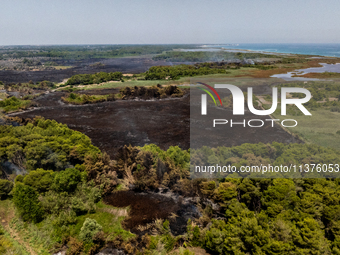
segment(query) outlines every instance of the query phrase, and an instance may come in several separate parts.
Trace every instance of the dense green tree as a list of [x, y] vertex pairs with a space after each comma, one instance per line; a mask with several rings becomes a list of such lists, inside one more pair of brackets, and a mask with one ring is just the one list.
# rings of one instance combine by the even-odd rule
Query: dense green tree
[[21, 183], [16, 183], [13, 192], [13, 201], [19, 214], [24, 221], [40, 222], [39, 221], [43, 219], [44, 213], [40, 202], [38, 199], [38, 194], [32, 187], [25, 185]]
[[66, 192], [74, 192], [77, 186], [81, 181], [81, 174], [79, 170], [74, 168], [68, 168], [64, 170], [57, 173], [56, 173], [54, 181], [53, 188], [59, 192], [65, 191]]
[[331, 254], [329, 247], [329, 242], [324, 236], [324, 234], [319, 225], [317, 221], [311, 218], [306, 218], [301, 221], [297, 222], [296, 227], [293, 227], [292, 231], [292, 235], [293, 241], [296, 246], [296, 250], [298, 254]]
[[145, 74], [145, 79], [148, 80], [159, 80], [170, 79], [175, 80], [183, 76], [191, 76], [204, 75], [222, 73], [223, 73], [227, 72], [223, 69], [215, 68], [211, 68], [206, 66], [184, 65], [179, 65], [177, 66], [156, 66], [150, 67], [148, 71]]
[[54, 172], [51, 170], [38, 169], [36, 170], [31, 171], [24, 177], [23, 182], [24, 184], [30, 186], [35, 189], [40, 193], [48, 191], [51, 187], [51, 186], [54, 182]]
[[[6, 160], [25, 168], [28, 170], [35, 170], [39, 168], [54, 170], [61, 170], [65, 169], [67, 165], [78, 164], [84, 162], [85, 156], [91, 153], [100, 153], [99, 149], [91, 144], [91, 140], [82, 133], [69, 129], [66, 125], [60, 124], [53, 120], [46, 120], [42, 118], [35, 118], [25, 125], [16, 127], [12, 126], [0, 126], [0, 156], [2, 160]], [[15, 119], [15, 121], [20, 121], [20, 119]]]
[[296, 193], [295, 183], [290, 179], [274, 179], [273, 184], [269, 186], [264, 195], [265, 205], [267, 208], [267, 213], [274, 217], [278, 214], [284, 210], [291, 209], [295, 208], [295, 207], [300, 200]]
[[3, 199], [7, 197], [12, 190], [13, 188], [13, 182], [6, 180], [0, 179], [0, 199]]

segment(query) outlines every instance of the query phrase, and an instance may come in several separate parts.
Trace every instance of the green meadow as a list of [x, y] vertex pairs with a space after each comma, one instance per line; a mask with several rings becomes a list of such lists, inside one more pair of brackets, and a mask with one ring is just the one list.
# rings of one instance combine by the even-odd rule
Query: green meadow
[[312, 116], [304, 116], [306, 115], [299, 116], [287, 115], [284, 119], [295, 119], [298, 123], [297, 127], [288, 128], [288, 130], [296, 134], [306, 142], [309, 143], [313, 143], [321, 146], [334, 148], [336, 149], [340, 149], [340, 112], [332, 112], [328, 110], [320, 109], [321, 110], [311, 111]]

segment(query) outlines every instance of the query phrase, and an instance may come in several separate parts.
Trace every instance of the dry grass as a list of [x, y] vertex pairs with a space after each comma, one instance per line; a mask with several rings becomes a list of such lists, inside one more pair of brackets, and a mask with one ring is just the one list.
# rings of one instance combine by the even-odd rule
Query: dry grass
[[128, 210], [124, 208], [103, 208], [99, 209], [100, 211], [109, 213], [116, 216], [117, 217], [127, 217], [128, 215]]
[[153, 221], [155, 222], [149, 223], [148, 223], [145, 225], [139, 225], [136, 229], [142, 232], [146, 231], [150, 231], [151, 229], [151, 234], [153, 235], [157, 235], [162, 232], [161, 231], [163, 227], [163, 220], [161, 219], [157, 219]]
[[181, 247], [178, 248], [168, 254], [173, 255], [181, 255], [185, 254], [196, 255], [209, 255], [203, 248], [197, 247], [189, 247], [187, 248]]
[[322, 73], [307, 73], [303, 75], [294, 76], [292, 77], [296, 77], [313, 78], [318, 78], [322, 79], [329, 78], [340, 78], [340, 73], [328, 72], [324, 72]]
[[169, 218], [171, 221], [175, 221], [177, 217], [178, 219], [179, 216], [174, 213], [170, 213], [172, 214], [169, 216]]

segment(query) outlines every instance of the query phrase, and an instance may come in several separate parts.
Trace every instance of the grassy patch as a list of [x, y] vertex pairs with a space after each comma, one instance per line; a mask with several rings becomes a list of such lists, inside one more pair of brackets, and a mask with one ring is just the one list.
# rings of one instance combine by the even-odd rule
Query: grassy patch
[[[53, 222], [53, 218], [47, 218], [37, 224], [32, 224], [27, 222], [23, 222], [20, 218], [16, 217], [14, 211], [15, 211], [13, 203], [9, 200], [0, 201], [0, 220], [5, 220], [5, 222], [8, 226], [7, 228], [11, 232], [5, 230], [3, 235], [0, 234], [0, 255], [2, 246], [3, 244], [7, 249], [18, 251], [13, 254], [30, 254], [33, 250], [37, 254], [45, 255], [50, 254], [50, 252], [57, 244], [53, 236], [54, 229]], [[104, 233], [108, 234], [108, 239], [112, 240], [119, 235], [125, 240], [135, 236], [135, 235], [128, 231], [124, 230], [121, 223], [127, 215], [128, 208], [117, 208], [107, 205], [100, 201], [96, 205], [97, 208], [95, 213], [78, 216], [76, 219], [76, 224], [68, 226], [71, 236], [77, 237], [86, 218], [95, 219], [103, 228]], [[11, 237], [10, 232], [20, 243], [15, 240]], [[22, 247], [28, 247], [29, 252], [25, 252], [25, 248]]]
[[88, 95], [84, 94], [82, 95], [74, 93], [71, 93], [67, 96], [69, 97], [64, 97], [62, 98], [64, 102], [77, 105], [87, 104], [98, 103], [98, 102], [111, 101], [115, 100], [115, 96], [114, 94], [106, 95]]
[[274, 114], [274, 118], [281, 119], [295, 119], [298, 123], [297, 127], [288, 128], [289, 131], [296, 134], [300, 137], [306, 142], [316, 144], [321, 146], [333, 148], [340, 149], [340, 135], [337, 133], [340, 128], [340, 112], [332, 112], [326, 109], [319, 109], [315, 111], [310, 111], [313, 116], [305, 116], [298, 110], [295, 112], [294, 110], [288, 111], [286, 116], [281, 116], [279, 108]]
[[298, 125], [293, 128], [289, 128], [289, 130], [297, 134], [305, 140], [305, 141], [326, 147], [340, 149], [340, 135], [335, 133], [339, 130], [340, 124], [340, 112], [331, 112], [327, 110], [319, 109], [321, 110], [313, 111], [311, 112], [312, 116], [291, 116], [287, 115], [286, 118], [292, 118], [298, 121]]
[[125, 217], [123, 216], [118, 216], [113, 213], [115, 209], [119, 210], [122, 208], [116, 208], [112, 206], [107, 205], [100, 201], [97, 205], [96, 213], [83, 215], [77, 217], [77, 223], [73, 226], [71, 230], [72, 232], [72, 236], [79, 235], [80, 230], [86, 218], [95, 219], [103, 228], [104, 233], [109, 234], [108, 238], [111, 239], [119, 235], [125, 240], [129, 238], [136, 236], [128, 231], [124, 230], [121, 224]]
[[0, 254], [11, 254], [26, 255], [30, 254], [15, 238], [14, 240], [15, 236], [11, 236], [10, 231], [12, 232], [8, 224], [14, 216], [15, 214], [14, 204], [8, 199], [6, 200], [0, 200]]
[[0, 109], [3, 109], [6, 113], [14, 111], [19, 111], [17, 110], [25, 109], [29, 107], [31, 102], [30, 100], [25, 100], [19, 99], [15, 97], [13, 97], [0, 101]]
[[52, 66], [57, 70], [63, 70], [68, 69], [74, 67], [72, 66]]
[[27, 222], [23, 222], [20, 218], [16, 217], [10, 223], [10, 228], [14, 230], [14, 234], [17, 233], [20, 240], [25, 243], [25, 246], [30, 248], [30, 251], [34, 250], [37, 254], [42, 255], [46, 255], [50, 254], [50, 250], [53, 248], [56, 243], [52, 240], [51, 235], [53, 228], [50, 219], [46, 219], [38, 224], [36, 225]]
[[8, 200], [0, 200], [0, 221], [4, 221], [3, 220], [6, 222], [1, 222], [5, 224], [9, 222], [10, 220], [14, 215], [14, 206], [10, 199], [6, 199]]
[[25, 255], [29, 255], [30, 253], [25, 250], [25, 248], [20, 245], [17, 241], [13, 239], [7, 231], [0, 226], [0, 254], [8, 254]]
[[30, 223], [24, 223], [19, 217], [15, 215], [15, 210], [14, 205], [11, 200], [7, 199], [8, 200], [0, 200], [0, 220], [2, 224], [4, 224], [5, 233], [4, 236], [11, 245], [11, 249], [15, 251], [14, 254], [32, 254], [32, 252], [41, 255], [50, 254], [49, 250], [53, 248], [54, 244], [50, 238], [50, 234], [52, 231], [52, 227], [51, 222], [47, 219], [41, 222], [37, 225]]
[[[276, 111], [272, 114], [275, 119], [295, 119], [298, 123], [296, 127], [286, 128], [291, 132], [297, 135], [306, 142], [330, 148], [340, 149], [340, 109], [338, 97], [340, 96], [340, 86], [339, 82], [331, 81], [333, 82], [317, 81], [312, 81], [307, 83], [303, 82], [292, 82], [284, 84], [278, 86], [280, 90], [281, 86], [290, 87], [303, 87], [308, 89], [312, 95], [312, 99], [304, 105], [312, 115], [310, 116], [305, 116], [295, 105], [287, 105], [287, 116], [281, 116], [281, 109], [280, 98]], [[272, 100], [271, 95], [266, 95], [264, 99], [271, 104], [264, 104], [263, 107], [268, 110], [272, 106], [271, 103]], [[286, 96], [297, 98], [305, 95], [297, 93], [292, 93]]]

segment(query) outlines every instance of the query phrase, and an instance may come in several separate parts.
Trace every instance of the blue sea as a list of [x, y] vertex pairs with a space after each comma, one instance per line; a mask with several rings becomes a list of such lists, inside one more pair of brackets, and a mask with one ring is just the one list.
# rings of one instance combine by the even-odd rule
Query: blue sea
[[340, 57], [340, 44], [305, 44], [287, 43], [283, 44], [279, 43], [275, 44], [266, 44], [260, 43], [262, 44], [239, 43], [241, 44], [229, 44], [207, 45], [208, 47], [232, 49], [244, 49], [256, 51], [260, 51], [284, 53], [302, 54], [311, 55], [329, 56], [334, 57]]

